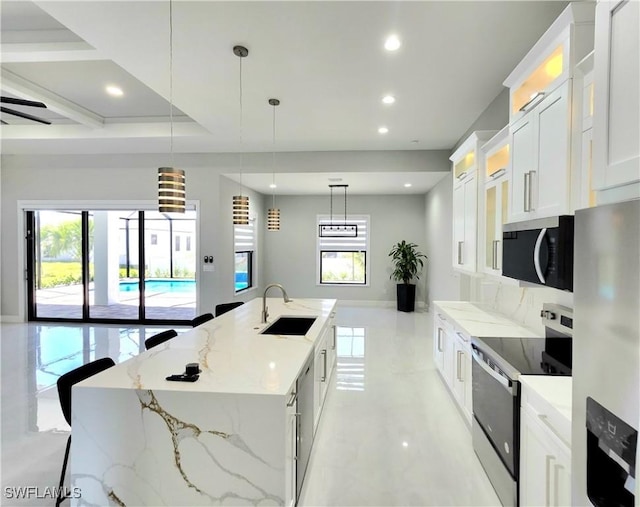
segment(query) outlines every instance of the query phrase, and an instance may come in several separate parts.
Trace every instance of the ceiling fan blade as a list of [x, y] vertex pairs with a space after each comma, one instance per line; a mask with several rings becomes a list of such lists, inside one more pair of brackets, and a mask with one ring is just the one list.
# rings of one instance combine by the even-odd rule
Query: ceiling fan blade
[[52, 123], [47, 120], [43, 119], [18, 111], [3, 107], [0, 107], [0, 111], [4, 113], [20, 117], [41, 123], [49, 125]]
[[14, 98], [8, 97], [0, 97], [0, 102], [10, 104], [27, 106], [31, 107], [48, 108], [44, 103], [40, 102], [23, 99]]

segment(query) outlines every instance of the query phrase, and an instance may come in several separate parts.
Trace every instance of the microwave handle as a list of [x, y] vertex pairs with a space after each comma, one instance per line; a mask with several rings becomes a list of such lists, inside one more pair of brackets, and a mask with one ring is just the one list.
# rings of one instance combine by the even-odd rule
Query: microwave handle
[[545, 285], [545, 278], [540, 265], [540, 251], [542, 242], [547, 231], [547, 228], [542, 228], [537, 238], [534, 249], [533, 258], [535, 270], [538, 278], [541, 283]]

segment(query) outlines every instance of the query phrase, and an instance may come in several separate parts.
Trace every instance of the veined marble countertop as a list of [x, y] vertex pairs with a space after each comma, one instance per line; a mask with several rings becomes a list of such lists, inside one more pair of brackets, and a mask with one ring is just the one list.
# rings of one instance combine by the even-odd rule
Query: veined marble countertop
[[546, 401], [564, 418], [570, 423], [572, 418], [572, 377], [562, 376], [530, 375], [522, 375], [519, 379], [520, 382], [535, 392]]
[[[336, 299], [297, 299], [285, 304], [282, 298], [267, 298], [269, 316], [267, 324], [261, 324], [262, 298], [256, 298], [243, 305], [136, 356], [78, 384], [83, 387], [141, 389], [148, 390], [240, 394], [286, 395], [296, 379], [336, 304]], [[299, 316], [318, 317], [305, 336], [294, 336], [259, 334], [262, 330], [281, 316]], [[197, 382], [184, 382], [166, 381], [167, 375], [184, 373], [186, 363], [198, 362], [202, 371]]]
[[467, 334], [473, 337], [534, 337], [541, 335], [521, 325], [514, 322], [507, 317], [495, 311], [474, 303], [461, 301], [434, 301], [434, 314], [443, 313], [456, 323]]

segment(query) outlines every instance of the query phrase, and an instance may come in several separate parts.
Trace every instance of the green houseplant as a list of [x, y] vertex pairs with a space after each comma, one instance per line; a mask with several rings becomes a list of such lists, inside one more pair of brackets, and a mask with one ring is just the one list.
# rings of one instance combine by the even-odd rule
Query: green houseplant
[[397, 285], [397, 307], [398, 311], [410, 312], [415, 310], [415, 294], [416, 288], [415, 284], [410, 284], [413, 279], [419, 279], [418, 272], [424, 267], [424, 260], [428, 257], [417, 250], [417, 245], [413, 243], [408, 243], [403, 240], [392, 247], [389, 254], [393, 262], [393, 269], [391, 273], [390, 278], [399, 282]]

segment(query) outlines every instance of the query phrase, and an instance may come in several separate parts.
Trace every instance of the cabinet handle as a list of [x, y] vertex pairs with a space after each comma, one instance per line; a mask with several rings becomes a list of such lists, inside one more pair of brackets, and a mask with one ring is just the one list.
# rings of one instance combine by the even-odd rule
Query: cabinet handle
[[533, 206], [532, 192], [533, 184], [532, 186], [533, 176], [536, 171], [531, 170], [533, 171], [529, 171], [529, 180], [528, 193], [529, 207], [528, 211], [532, 211], [536, 209]]
[[287, 407], [291, 407], [296, 403], [297, 399], [297, 392], [293, 391], [292, 391], [290, 400], [287, 403]]
[[545, 92], [537, 92], [532, 98], [518, 110], [522, 112], [536, 105], [544, 98], [545, 94]]
[[531, 171], [524, 173], [524, 193], [523, 212], [527, 212], [531, 211], [530, 206], [530, 191], [531, 175]]
[[442, 328], [438, 328], [437, 339], [437, 348], [439, 352], [442, 352], [443, 351], [442, 346]]
[[462, 265], [463, 263], [463, 251], [462, 246], [464, 242], [465, 241], [458, 241], [458, 265]]
[[458, 381], [462, 382], [465, 380], [464, 379], [461, 374], [461, 359], [464, 352], [458, 349], [457, 354], [457, 372], [456, 376]]
[[321, 383], [326, 381], [327, 363], [327, 353], [326, 349], [325, 349], [321, 351], [321, 353], [323, 357], [323, 374], [321, 379]]
[[498, 249], [500, 241], [501, 240], [493, 240], [493, 254], [492, 265], [492, 269], [496, 270], [499, 269], [498, 266]]
[[547, 415], [538, 413], [530, 405], [529, 407], [536, 415], [539, 420], [559, 439], [567, 448], [571, 448], [570, 443], [565, 440], [562, 436], [551, 423], [549, 423]]
[[336, 339], [337, 330], [335, 325], [332, 326], [333, 330], [333, 337], [332, 350], [334, 350], [336, 349], [336, 345], [337, 337]]
[[458, 332], [455, 333], [460, 337], [462, 341], [467, 342], [468, 342], [468, 338], [463, 335], [462, 333]]
[[460, 181], [464, 180], [467, 176], [468, 175], [467, 171], [460, 173], [457, 177], [458, 180]]
[[551, 506], [551, 464], [555, 459], [553, 455], [546, 455], [545, 462], [545, 472], [546, 477], [545, 484], [545, 506]]

